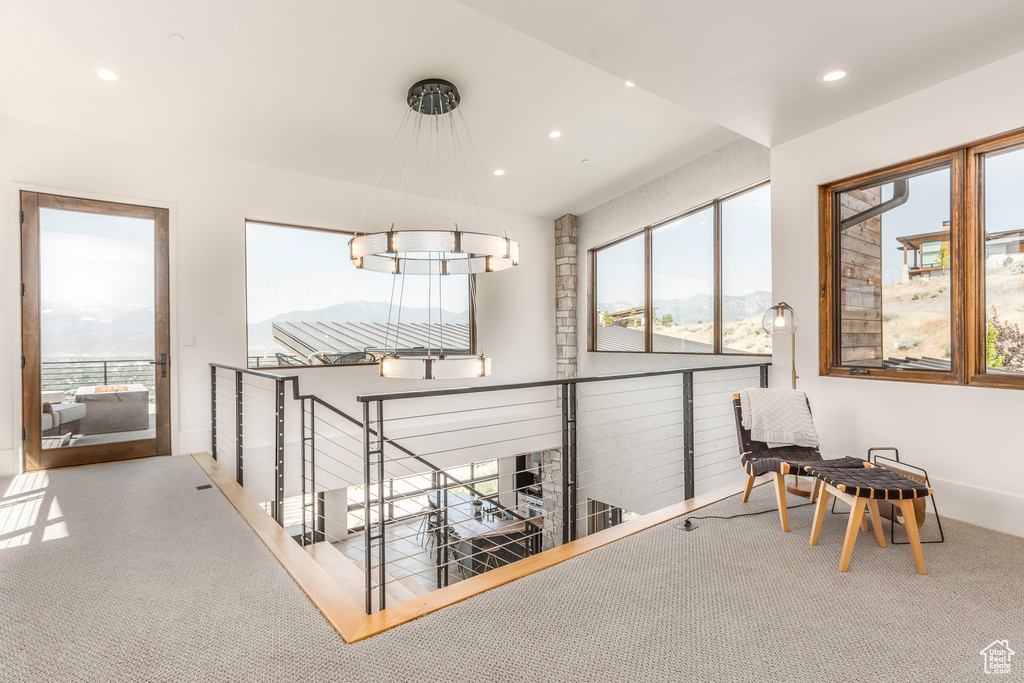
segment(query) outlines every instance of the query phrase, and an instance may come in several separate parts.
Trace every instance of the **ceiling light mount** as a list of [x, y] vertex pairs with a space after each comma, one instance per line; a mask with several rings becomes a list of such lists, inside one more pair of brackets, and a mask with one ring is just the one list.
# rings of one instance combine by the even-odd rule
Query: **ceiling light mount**
[[841, 68], [837, 69], [832, 69], [823, 73], [817, 77], [817, 81], [824, 83], [830, 83], [845, 79], [846, 78], [853, 73], [853, 70], [848, 68]]
[[448, 113], [456, 109], [462, 100], [457, 87], [452, 83], [446, 80], [434, 78], [419, 81], [409, 88], [407, 102], [410, 108], [418, 114], [434, 116]]

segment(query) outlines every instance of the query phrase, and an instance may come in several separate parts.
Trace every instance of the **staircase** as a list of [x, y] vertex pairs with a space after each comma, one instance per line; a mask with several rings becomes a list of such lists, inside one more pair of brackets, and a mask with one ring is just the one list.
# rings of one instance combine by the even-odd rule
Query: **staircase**
[[[350, 597], [359, 605], [363, 605], [365, 601], [365, 561], [354, 562], [345, 556], [330, 542], [324, 541], [303, 548], [328, 574], [341, 590]], [[421, 585], [412, 577], [396, 578], [386, 573], [385, 577], [387, 606], [391, 607], [427, 594], [429, 591]], [[378, 606], [374, 600], [373, 611], [378, 612]]]

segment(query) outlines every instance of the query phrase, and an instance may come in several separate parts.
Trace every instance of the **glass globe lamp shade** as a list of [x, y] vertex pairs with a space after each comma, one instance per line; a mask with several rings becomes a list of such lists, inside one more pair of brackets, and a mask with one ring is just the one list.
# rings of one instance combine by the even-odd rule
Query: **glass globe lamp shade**
[[791, 334], [795, 332], [799, 325], [799, 319], [793, 308], [784, 302], [780, 302], [767, 310], [764, 315], [762, 321], [762, 326], [765, 332], [770, 335], [779, 334]]

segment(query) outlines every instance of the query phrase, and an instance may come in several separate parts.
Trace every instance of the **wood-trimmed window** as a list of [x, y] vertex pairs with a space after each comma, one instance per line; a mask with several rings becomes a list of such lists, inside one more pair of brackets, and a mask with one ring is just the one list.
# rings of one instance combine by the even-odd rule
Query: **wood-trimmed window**
[[1024, 388], [1024, 201], [1024, 131], [1018, 131], [820, 187], [820, 374], [901, 381]]
[[770, 182], [763, 181], [589, 250], [589, 303], [588, 350], [601, 352], [771, 355], [771, 338], [761, 328], [761, 318], [771, 303], [771, 233]]

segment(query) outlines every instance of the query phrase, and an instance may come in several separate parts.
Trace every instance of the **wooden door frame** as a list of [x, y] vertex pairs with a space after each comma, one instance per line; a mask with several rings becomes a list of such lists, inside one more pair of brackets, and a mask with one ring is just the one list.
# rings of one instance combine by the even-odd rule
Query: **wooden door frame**
[[[171, 454], [171, 387], [169, 209], [79, 198], [29, 191], [21, 191], [21, 280], [22, 398], [23, 434], [22, 448], [23, 470], [28, 471]], [[58, 449], [43, 450], [41, 446], [41, 386], [39, 208], [149, 219], [154, 221], [155, 352], [157, 357], [162, 353], [167, 353], [166, 377], [156, 370], [155, 397], [157, 407], [156, 438]]]

